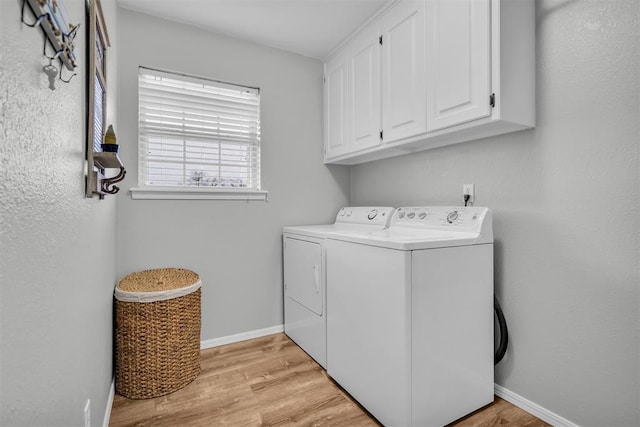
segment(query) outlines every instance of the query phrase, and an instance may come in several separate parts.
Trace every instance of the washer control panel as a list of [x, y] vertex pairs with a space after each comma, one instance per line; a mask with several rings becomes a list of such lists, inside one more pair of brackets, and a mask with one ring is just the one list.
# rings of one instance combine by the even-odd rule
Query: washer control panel
[[335, 223], [367, 224], [372, 224], [384, 226], [388, 225], [394, 213], [395, 209], [391, 207], [373, 207], [344, 207], [339, 210], [336, 216]]
[[400, 226], [422, 228], [445, 229], [459, 229], [459, 231], [464, 231], [479, 230], [489, 209], [480, 207], [442, 206], [435, 207], [401, 207], [397, 209], [392, 219], [390, 226]]

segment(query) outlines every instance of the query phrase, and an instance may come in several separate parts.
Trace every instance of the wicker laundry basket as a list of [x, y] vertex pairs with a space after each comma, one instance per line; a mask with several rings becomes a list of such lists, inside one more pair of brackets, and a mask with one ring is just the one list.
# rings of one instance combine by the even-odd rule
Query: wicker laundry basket
[[115, 383], [117, 392], [126, 397], [134, 399], [143, 399], [161, 396], [175, 391], [185, 386], [195, 379], [200, 371], [201, 288], [201, 282], [198, 274], [186, 269], [167, 268], [144, 271], [130, 274], [120, 280], [115, 288], [116, 308], [116, 372]]

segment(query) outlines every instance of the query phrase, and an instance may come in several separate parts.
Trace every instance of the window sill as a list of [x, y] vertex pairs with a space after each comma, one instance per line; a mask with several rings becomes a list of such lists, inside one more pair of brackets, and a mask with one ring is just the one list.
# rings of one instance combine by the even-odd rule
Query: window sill
[[223, 189], [218, 189], [197, 187], [193, 188], [175, 187], [142, 188], [138, 187], [136, 188], [130, 188], [131, 198], [134, 199], [160, 200], [228, 200], [267, 201], [268, 192], [261, 190]]

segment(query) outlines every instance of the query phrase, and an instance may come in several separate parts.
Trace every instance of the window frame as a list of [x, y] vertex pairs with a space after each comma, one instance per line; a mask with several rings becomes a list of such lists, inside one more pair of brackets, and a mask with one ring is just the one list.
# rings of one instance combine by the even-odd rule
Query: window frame
[[[181, 200], [179, 199], [194, 200], [212, 199], [217, 200], [246, 200], [267, 201], [268, 191], [260, 189], [239, 187], [191, 186], [146, 185], [143, 169], [147, 160], [146, 155], [142, 153], [143, 147], [140, 125], [140, 74], [143, 69], [152, 73], [165, 74], [170, 78], [190, 82], [194, 81], [203, 82], [213, 85], [217, 84], [221, 87], [230, 86], [246, 88], [259, 91], [259, 89], [255, 88], [182, 73], [141, 66], [138, 69], [138, 109], [137, 118], [138, 122], [137, 131], [138, 162], [138, 186], [130, 189], [132, 199]], [[258, 138], [257, 145], [258, 158], [256, 167], [258, 176], [258, 186], [261, 182], [262, 157], [260, 153], [260, 138]], [[258, 106], [258, 115], [261, 110]]]
[[[86, 48], [87, 56], [86, 94], [87, 110], [86, 149], [87, 173], [85, 196], [91, 199], [96, 193], [95, 180], [88, 177], [97, 170], [94, 164], [94, 153], [102, 152], [101, 144], [107, 127], [107, 109], [108, 87], [107, 71], [108, 53], [110, 42], [100, 0], [87, 0], [86, 4], [87, 20], [89, 24], [87, 28], [87, 36], [88, 44]], [[99, 105], [101, 110], [99, 115], [101, 120], [99, 132], [96, 132], [96, 120]], [[96, 90], [96, 82], [101, 87], [99, 95]], [[102, 50], [96, 48], [99, 42]]]

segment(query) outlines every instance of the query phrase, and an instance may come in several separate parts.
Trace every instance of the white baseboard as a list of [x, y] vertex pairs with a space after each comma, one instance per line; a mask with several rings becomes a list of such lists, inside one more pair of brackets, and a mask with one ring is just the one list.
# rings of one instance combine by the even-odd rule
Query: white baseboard
[[531, 414], [555, 427], [579, 427], [578, 425], [533, 402], [495, 383], [494, 388], [495, 395], [530, 413]]
[[201, 349], [206, 349], [228, 344], [234, 343], [251, 339], [273, 334], [283, 332], [284, 330], [284, 325], [277, 325], [270, 327], [241, 333], [218, 338], [201, 341]]
[[115, 377], [114, 377], [111, 384], [103, 420], [103, 427], [108, 427], [109, 425], [110, 417], [113, 405], [114, 398], [115, 392]]

